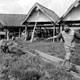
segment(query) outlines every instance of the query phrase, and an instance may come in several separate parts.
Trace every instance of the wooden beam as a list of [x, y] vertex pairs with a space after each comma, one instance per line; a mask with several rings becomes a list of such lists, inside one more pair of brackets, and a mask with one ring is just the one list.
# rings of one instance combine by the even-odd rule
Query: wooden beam
[[35, 24], [32, 34], [30, 42], [34, 41], [33, 40], [36, 27], [39, 14], [39, 10], [37, 14], [37, 19], [35, 23]]

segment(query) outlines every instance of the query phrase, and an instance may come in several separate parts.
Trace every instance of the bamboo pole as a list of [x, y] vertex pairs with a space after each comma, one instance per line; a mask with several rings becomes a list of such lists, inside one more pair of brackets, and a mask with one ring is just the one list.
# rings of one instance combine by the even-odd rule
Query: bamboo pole
[[37, 14], [37, 19], [35, 23], [35, 24], [32, 34], [30, 42], [34, 41], [33, 40], [36, 27], [39, 14], [39, 10]]

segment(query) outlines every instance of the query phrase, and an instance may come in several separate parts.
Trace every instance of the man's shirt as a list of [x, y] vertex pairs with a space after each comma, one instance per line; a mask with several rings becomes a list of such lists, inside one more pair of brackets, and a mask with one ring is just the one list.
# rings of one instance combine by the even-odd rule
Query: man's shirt
[[62, 36], [63, 37], [65, 46], [70, 47], [74, 47], [75, 46], [74, 35], [74, 31], [72, 30], [71, 29], [69, 33], [67, 33], [64, 31], [61, 32]]
[[[70, 31], [71, 32], [67, 33], [64, 31], [63, 31], [56, 37], [61, 38], [64, 40], [64, 45], [68, 47], [74, 47], [75, 46], [74, 35], [74, 33], [76, 37], [78, 36], [76, 36], [77, 34], [75, 34], [74, 30], [70, 30]], [[78, 34], [78, 35], [79, 35], [80, 34]]]
[[61, 38], [65, 41], [64, 42], [65, 46], [70, 47], [74, 47], [75, 45], [75, 39], [80, 39], [80, 33], [73, 30], [69, 30], [71, 31], [68, 33], [67, 33], [64, 31], [63, 31], [56, 37]]

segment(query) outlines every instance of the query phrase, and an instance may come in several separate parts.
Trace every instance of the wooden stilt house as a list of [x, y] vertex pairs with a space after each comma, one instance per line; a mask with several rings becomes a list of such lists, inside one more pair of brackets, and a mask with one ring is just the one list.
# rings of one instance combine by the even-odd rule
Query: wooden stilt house
[[[58, 20], [60, 21], [58, 21], [60, 26], [65, 23], [68, 24], [69, 24], [70, 28], [79, 30], [80, 28], [80, 0], [76, 0], [68, 9], [64, 15]], [[63, 28], [64, 27], [61, 27], [61, 31]]]
[[[29, 11], [26, 17], [22, 22], [21, 24], [25, 25], [25, 32], [33, 31], [32, 32], [30, 40], [32, 42], [35, 35], [37, 32], [37, 36], [41, 38], [43, 37], [44, 38], [55, 35], [55, 23], [59, 18], [59, 16], [53, 11], [43, 6], [38, 3], [35, 3], [31, 9]], [[43, 33], [45, 34], [42, 34]]]
[[5, 33], [5, 38], [9, 39], [10, 38], [13, 36], [11, 35], [20, 36], [22, 31], [22, 30], [26, 27], [20, 24], [23, 19], [24, 19], [26, 15], [24, 14], [25, 15], [21, 14], [0, 14], [0, 24], [1, 22], [0, 27], [0, 33], [4, 32], [3, 33], [5, 32], [6, 34]]

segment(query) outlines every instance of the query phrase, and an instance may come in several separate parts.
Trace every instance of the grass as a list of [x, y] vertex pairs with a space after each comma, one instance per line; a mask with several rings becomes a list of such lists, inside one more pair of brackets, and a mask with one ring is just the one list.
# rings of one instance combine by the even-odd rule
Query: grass
[[[0, 76], [1, 74], [0, 80], [13, 80], [11, 79], [16, 80], [78, 80], [76, 79], [72, 76], [72, 75], [65, 71], [65, 69], [57, 67], [56, 65], [43, 61], [39, 56], [35, 57], [37, 56], [31, 56], [29, 53], [21, 54], [22, 53], [24, 52], [19, 53], [21, 52], [17, 51], [17, 53], [13, 55], [12, 53], [5, 53], [7, 54], [0, 53]], [[65, 53], [64, 47], [63, 43], [59, 43], [47, 42], [35, 42], [33, 43], [25, 42], [21, 40], [17, 40], [16, 42], [18, 42], [20, 48], [22, 49], [22, 48], [26, 50], [31, 51], [31, 49], [35, 49], [45, 52], [47, 54], [49, 54], [53, 56], [53, 55], [58, 57], [64, 59]], [[79, 52], [80, 52], [79, 48], [80, 46], [78, 45], [76, 45], [75, 52], [73, 52], [71, 58], [72, 62], [78, 64], [79, 64], [80, 60], [79, 59], [79, 54], [80, 56]], [[20, 53], [20, 54], [21, 55], [16, 55], [18, 54]], [[76, 54], [74, 53], [77, 52]], [[77, 60], [77, 63], [76, 62]]]
[[[51, 42], [35, 42], [31, 43], [26, 43], [24, 48], [23, 46], [22, 44], [22, 48], [23, 48], [26, 50], [31, 51], [32, 49], [36, 49], [40, 51], [47, 53], [45, 54], [50, 54], [50, 55], [58, 57], [64, 59], [66, 53], [64, 48], [64, 44], [59, 42], [55, 43]], [[76, 45], [74, 49], [75, 49], [71, 54], [71, 61], [75, 64], [80, 65], [80, 44], [79, 46], [80, 43], [76, 43]], [[79, 42], [79, 41], [78, 40], [78, 42]]]

